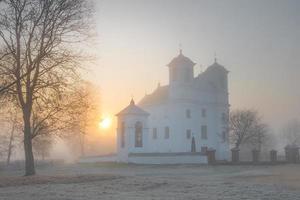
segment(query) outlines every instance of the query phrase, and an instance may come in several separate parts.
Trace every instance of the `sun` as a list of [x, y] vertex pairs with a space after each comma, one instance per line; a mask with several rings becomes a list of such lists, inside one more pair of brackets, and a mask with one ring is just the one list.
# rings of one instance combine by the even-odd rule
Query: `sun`
[[111, 125], [112, 121], [111, 118], [107, 117], [103, 118], [99, 123], [99, 127], [103, 129], [108, 129]]

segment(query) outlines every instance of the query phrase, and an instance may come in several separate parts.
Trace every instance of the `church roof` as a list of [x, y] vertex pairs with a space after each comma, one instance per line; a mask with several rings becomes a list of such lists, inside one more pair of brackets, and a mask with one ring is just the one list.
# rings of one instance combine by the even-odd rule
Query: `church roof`
[[141, 107], [136, 106], [134, 100], [132, 99], [129, 105], [117, 114], [116, 115], [116, 116], [123, 115], [149, 115], [149, 113], [140, 108]]
[[206, 71], [212, 71], [219, 70], [224, 72], [227, 73], [229, 72], [226, 68], [218, 63], [216, 59], [215, 58], [215, 62], [206, 69]]
[[167, 66], [171, 67], [172, 66], [193, 66], [197, 63], [195, 63], [189, 58], [183, 55], [181, 50], [180, 49], [180, 54], [176, 57], [172, 59], [172, 60]]
[[169, 87], [167, 86], [159, 86], [152, 94], [146, 95], [145, 95], [139, 103], [140, 106], [150, 105], [154, 105], [163, 103], [167, 101], [168, 99], [168, 91]]

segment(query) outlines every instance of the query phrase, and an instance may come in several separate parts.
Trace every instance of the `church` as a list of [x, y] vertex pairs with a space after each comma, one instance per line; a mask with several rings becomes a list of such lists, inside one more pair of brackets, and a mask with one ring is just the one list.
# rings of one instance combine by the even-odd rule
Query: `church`
[[117, 114], [117, 162], [144, 164], [203, 164], [207, 163], [207, 151], [214, 151], [215, 159], [222, 161], [229, 159], [228, 119], [229, 111], [228, 86], [228, 72], [225, 67], [219, 64], [216, 58], [213, 64], [204, 71], [195, 76], [194, 71], [195, 63], [189, 58], [184, 55], [180, 49], [179, 55], [172, 59], [167, 66], [169, 71], [169, 84], [162, 86], [159, 83], [157, 87], [151, 94], [146, 95], [137, 103], [132, 99], [129, 105]]

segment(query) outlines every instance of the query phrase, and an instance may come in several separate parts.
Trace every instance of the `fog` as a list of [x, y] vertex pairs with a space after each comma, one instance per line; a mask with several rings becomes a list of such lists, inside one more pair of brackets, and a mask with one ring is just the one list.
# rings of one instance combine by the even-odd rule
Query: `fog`
[[[229, 71], [229, 91], [230, 109], [253, 109], [259, 112], [264, 122], [268, 124], [271, 132], [277, 136], [281, 134], [283, 126], [292, 120], [299, 119], [300, 107], [300, 91], [298, 87], [300, 71], [300, 59], [297, 53], [300, 51], [300, 17], [298, 13], [300, 6], [299, 1], [293, 0], [282, 1], [278, 0], [248, 1], [229, 0], [225, 1], [196, 1], [192, 0], [182, 1], [167, 0], [161, 1], [142, 1], [130, 0], [126, 1], [110, 0], [95, 1], [97, 39], [93, 47], [97, 57], [96, 62], [87, 66], [88, 70], [83, 72], [84, 77], [100, 88], [96, 92], [101, 93], [101, 114], [98, 118], [108, 117], [112, 119], [112, 125], [105, 129], [94, 125], [86, 139], [87, 155], [109, 154], [115, 152], [116, 126], [116, 119], [115, 114], [128, 105], [132, 97], [138, 102], [145, 94], [149, 94], [156, 88], [158, 83], [164, 85], [168, 83], [168, 71], [166, 65], [171, 59], [177, 55], [180, 47], [186, 56], [190, 58], [196, 63], [194, 76], [205, 70], [213, 61], [216, 56], [219, 63], [225, 66]], [[75, 160], [74, 152], [61, 139], [57, 139], [53, 148], [52, 157], [60, 158], [65, 156], [68, 160]], [[277, 144], [282, 148], [285, 144], [279, 138]], [[21, 157], [21, 151], [16, 157]]]
[[184, 54], [196, 62], [195, 75], [212, 63], [216, 52], [219, 62], [229, 70], [229, 88], [231, 108], [253, 108], [258, 110], [269, 124], [276, 130], [289, 120], [299, 117], [300, 106], [299, 108], [300, 93], [298, 88], [300, 71], [300, 59], [297, 55], [299, 48], [300, 17], [298, 13], [300, 7], [300, 3], [294, 0], [282, 1], [240, 1], [236, 0], [222, 1], [130, 1], [97, 1], [97, 26], [99, 38], [98, 50], [99, 60], [97, 66], [92, 67], [93, 72], [88, 78], [100, 84], [103, 94], [103, 111], [112, 114], [117, 112], [127, 105], [132, 95], [138, 101], [147, 93], [153, 92], [159, 82], [163, 85], [168, 82], [166, 65], [177, 53], [181, 43]]
[[300, 176], [299, 172], [300, 154], [300, 14], [300, 0], [112, 0], [16, 0], [0, 1], [0, 198], [9, 200], [88, 199], [238, 199], [300, 199]]

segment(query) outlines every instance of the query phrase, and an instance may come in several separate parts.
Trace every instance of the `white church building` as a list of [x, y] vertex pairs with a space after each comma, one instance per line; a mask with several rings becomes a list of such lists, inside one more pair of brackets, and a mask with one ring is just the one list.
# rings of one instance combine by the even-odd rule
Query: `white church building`
[[164, 164], [207, 163], [207, 151], [215, 150], [215, 160], [229, 160], [228, 123], [229, 106], [228, 95], [228, 71], [216, 61], [203, 72], [195, 76], [194, 71], [195, 63], [190, 59], [182, 54], [181, 49], [179, 55], [176, 57], [167, 65], [169, 70], [169, 84], [164, 86], [159, 85], [152, 93], [144, 96], [137, 104], [132, 100], [129, 105], [116, 115], [118, 120], [117, 133], [117, 162], [148, 164]]

